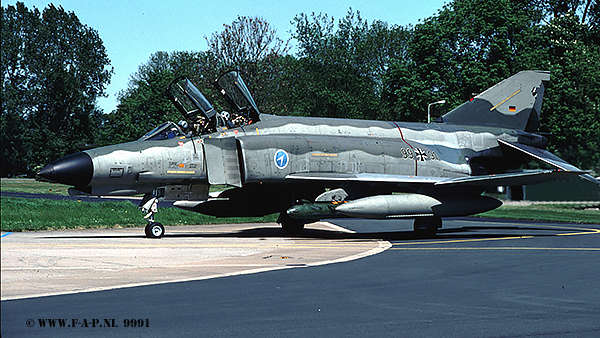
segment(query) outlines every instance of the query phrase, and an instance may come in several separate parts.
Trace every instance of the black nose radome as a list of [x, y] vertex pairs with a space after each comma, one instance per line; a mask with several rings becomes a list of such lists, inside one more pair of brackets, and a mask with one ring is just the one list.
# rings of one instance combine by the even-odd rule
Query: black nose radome
[[93, 165], [91, 157], [86, 153], [80, 152], [59, 159], [44, 167], [38, 174], [40, 176], [51, 181], [77, 187], [86, 187], [90, 182], [93, 175]]

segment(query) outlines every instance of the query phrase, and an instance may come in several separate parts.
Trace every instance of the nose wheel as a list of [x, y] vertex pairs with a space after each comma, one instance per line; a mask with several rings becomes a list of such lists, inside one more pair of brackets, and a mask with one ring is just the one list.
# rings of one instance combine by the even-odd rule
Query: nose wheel
[[165, 230], [164, 226], [160, 223], [156, 222], [152, 222], [147, 225], [146, 224], [145, 231], [146, 237], [151, 238], [160, 238], [164, 235], [165, 231]]

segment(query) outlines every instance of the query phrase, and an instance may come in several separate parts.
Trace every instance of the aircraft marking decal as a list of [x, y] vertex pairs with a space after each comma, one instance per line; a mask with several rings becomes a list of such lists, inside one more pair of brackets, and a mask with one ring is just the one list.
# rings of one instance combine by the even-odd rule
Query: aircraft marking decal
[[194, 171], [189, 171], [173, 170], [167, 170], [167, 173], [170, 174], [193, 174], [196, 172]]
[[416, 148], [414, 151], [415, 153], [415, 157], [416, 157], [418, 161], [425, 161], [427, 158], [426, 153], [422, 150], [420, 148]]
[[[521, 89], [519, 89], [511, 95], [495, 106], [491, 108], [490, 107], [490, 111], [492, 111], [507, 101], [513, 97], [521, 91]], [[516, 112], [516, 109], [515, 110]]]
[[279, 149], [275, 154], [274, 158], [274, 162], [277, 168], [281, 169], [285, 169], [287, 166], [289, 162], [289, 157], [288, 153], [284, 150], [283, 149]]
[[332, 157], [336, 157], [339, 155], [336, 153], [311, 153], [311, 156], [315, 156]]

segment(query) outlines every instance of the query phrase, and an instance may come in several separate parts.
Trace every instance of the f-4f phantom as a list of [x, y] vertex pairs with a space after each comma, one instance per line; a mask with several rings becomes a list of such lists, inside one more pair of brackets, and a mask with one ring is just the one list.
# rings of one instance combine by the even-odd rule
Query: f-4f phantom
[[[523, 71], [499, 83], [459, 106], [431, 124], [303, 117], [287, 117], [261, 114], [247, 87], [236, 71], [230, 71], [218, 78], [215, 84], [232, 108], [232, 112], [217, 112], [200, 91], [186, 78], [175, 79], [168, 88], [168, 96], [186, 120], [178, 124], [166, 122], [136, 141], [88, 150], [64, 157], [46, 166], [38, 174], [45, 179], [73, 186], [69, 193], [99, 196], [119, 196], [145, 194], [140, 206], [149, 222], [144, 231], [148, 237], [164, 236], [164, 226], [153, 219], [157, 199], [174, 200], [174, 205], [182, 209], [215, 216], [258, 216], [279, 213], [278, 221], [286, 233], [297, 236], [306, 224], [323, 218], [348, 217], [379, 219], [414, 218], [414, 230], [420, 235], [431, 236], [442, 226], [442, 217], [471, 215], [497, 208], [503, 202], [481, 195], [486, 188], [532, 184], [575, 176], [597, 181], [586, 173], [545, 150], [548, 139], [537, 133], [544, 91], [550, 78], [549, 71]], [[546, 163], [550, 169], [530, 170], [513, 170], [533, 158]], [[223, 185], [231, 188], [218, 193], [209, 193], [210, 185]]]

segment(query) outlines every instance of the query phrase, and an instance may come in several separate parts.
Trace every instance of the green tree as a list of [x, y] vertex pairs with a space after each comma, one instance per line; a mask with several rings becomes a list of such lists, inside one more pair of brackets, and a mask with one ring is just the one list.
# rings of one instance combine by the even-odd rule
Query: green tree
[[[210, 74], [209, 68], [212, 63], [209, 53], [203, 52], [155, 52], [150, 58], [148, 62], [140, 66], [137, 72], [131, 75], [128, 88], [118, 94], [119, 103], [116, 110], [105, 116], [101, 129], [101, 145], [121, 143], [135, 140], [165, 121], [179, 121], [182, 117], [167, 97], [168, 86], [174, 79], [180, 76], [185, 76], [197, 83], [207, 82], [205, 74]], [[203, 91], [208, 97], [216, 97], [216, 90]]]
[[[289, 111], [282, 98], [282, 88], [286, 88], [286, 84], [282, 79], [281, 74], [287, 71], [290, 59], [285, 57], [290, 49], [289, 41], [284, 41], [277, 36], [277, 31], [264, 19], [257, 17], [238, 16], [231, 24], [225, 24], [223, 31], [213, 33], [210, 38], [205, 37], [214, 63], [212, 64], [213, 70], [211, 80], [228, 70], [237, 69], [251, 91], [256, 102], [262, 112], [277, 114], [285, 114]], [[209, 87], [213, 83], [204, 83], [202, 87]]]
[[399, 61], [391, 68], [387, 86], [390, 90], [390, 95], [399, 97], [397, 102], [390, 102], [403, 118], [413, 121], [424, 121], [426, 117], [424, 113], [428, 103], [443, 99], [448, 100], [445, 106], [435, 108], [442, 110], [454, 107], [471, 98], [473, 94], [485, 89], [520, 70], [530, 67], [529, 61], [539, 58], [540, 34], [538, 24], [542, 17], [541, 10], [536, 8], [532, 2], [508, 0], [456, 0], [444, 6], [437, 14], [416, 25], [413, 30], [409, 46], [409, 59]]
[[389, 118], [389, 114], [382, 110], [382, 94], [384, 90], [384, 77], [387, 70], [396, 59], [405, 56], [408, 31], [400, 26], [389, 26], [386, 22], [376, 21], [370, 24], [350, 9], [347, 16], [338, 21], [337, 28], [334, 19], [322, 14], [309, 16], [305, 14], [298, 15], [294, 20], [296, 31], [293, 36], [299, 43], [298, 58], [289, 74], [292, 92], [291, 99], [294, 103], [295, 109], [300, 115], [358, 118], [381, 119]]
[[591, 169], [600, 174], [600, 110], [600, 42], [597, 22], [593, 20], [599, 13], [590, 11], [590, 7], [598, 9], [597, 4], [592, 5], [588, 2], [578, 2], [569, 6], [559, 2], [555, 7], [547, 6], [546, 24], [542, 27], [547, 47], [547, 57], [544, 61], [552, 73], [551, 85], [545, 96], [542, 123], [544, 130], [551, 133], [550, 149], [566, 160], [584, 169]]
[[239, 67], [243, 66], [247, 64], [257, 63], [264, 59], [270, 55], [285, 55], [289, 50], [289, 45], [278, 37], [274, 28], [262, 18], [254, 17], [240, 16], [229, 25], [225, 23], [223, 31], [219, 33], [214, 32], [210, 38], [205, 37], [210, 50], [218, 61], [226, 68]]
[[75, 14], [51, 4], [41, 12], [34, 7], [31, 11], [20, 1], [14, 6], [2, 7], [2, 64], [3, 86], [1, 137], [2, 157], [2, 175], [21, 173], [30, 173], [38, 167], [77, 150], [79, 144], [90, 143], [96, 140], [101, 111], [95, 106], [97, 97], [102, 95], [113, 71], [108, 67], [110, 63], [101, 39], [95, 30], [81, 23]]

